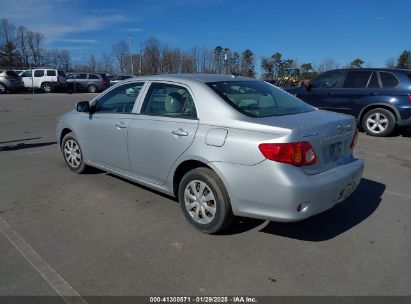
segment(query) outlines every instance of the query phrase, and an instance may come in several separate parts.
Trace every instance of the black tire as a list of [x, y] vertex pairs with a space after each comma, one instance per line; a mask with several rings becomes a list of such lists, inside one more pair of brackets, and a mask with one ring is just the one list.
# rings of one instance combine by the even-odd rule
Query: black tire
[[4, 94], [7, 93], [8, 89], [6, 85], [0, 82], [0, 94]]
[[89, 85], [87, 89], [89, 93], [96, 93], [97, 91], [97, 87], [94, 85]]
[[[232, 223], [234, 216], [232, 212], [230, 200], [226, 188], [221, 180], [214, 171], [208, 168], [200, 167], [187, 172], [182, 179], [179, 186], [178, 196], [181, 208], [187, 220], [194, 226], [201, 231], [208, 234], [214, 234], [227, 228]], [[208, 223], [200, 223], [196, 221], [190, 213], [190, 212], [195, 213], [194, 209], [189, 210], [186, 204], [185, 191], [190, 183], [203, 182], [208, 188], [203, 189], [202, 195], [204, 196], [205, 191], [211, 190], [215, 200], [204, 202], [207, 206], [211, 202], [215, 211], [213, 219]], [[188, 203], [193, 201], [187, 199]]]
[[[69, 169], [76, 173], [80, 174], [85, 172], [87, 168], [85, 164], [83, 154], [78, 140], [73, 133], [70, 132], [64, 136], [63, 141], [62, 139], [61, 149], [63, 156], [64, 159]], [[70, 158], [70, 153], [66, 148], [70, 148], [71, 143], [75, 143], [75, 144], [78, 148], [77, 150], [75, 147], [71, 146], [72, 147], [71, 151], [72, 151], [72, 157], [74, 157], [78, 154], [80, 156], [79, 158], [79, 162], [77, 157], [74, 159], [77, 161], [71, 161]], [[76, 163], [78, 160], [78, 164]], [[74, 152], [75, 155], [73, 155]], [[66, 146], [67, 143], [67, 147]]]
[[394, 131], [396, 124], [396, 120], [394, 114], [390, 111], [386, 109], [380, 108], [375, 108], [365, 113], [362, 122], [362, 126], [365, 132], [370, 136], [383, 137], [390, 135]]
[[41, 86], [42, 91], [45, 93], [51, 93], [53, 90], [51, 83], [45, 82], [47, 83], [43, 83]]

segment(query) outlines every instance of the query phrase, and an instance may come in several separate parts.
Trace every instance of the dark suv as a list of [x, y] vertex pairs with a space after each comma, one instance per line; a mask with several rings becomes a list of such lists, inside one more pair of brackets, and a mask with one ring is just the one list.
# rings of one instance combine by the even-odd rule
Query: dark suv
[[110, 81], [106, 75], [102, 73], [68, 73], [67, 76], [67, 84], [68, 90], [73, 91], [86, 91], [90, 93], [94, 93], [101, 92], [108, 88], [110, 85]]
[[310, 81], [308, 85], [294, 88], [286, 88], [287, 91], [308, 103], [316, 107], [321, 109], [334, 111], [352, 115], [357, 118], [358, 125], [362, 127], [367, 134], [374, 136], [387, 136], [398, 126], [411, 126], [411, 70], [389, 69], [370, 69], [362, 68], [360, 69], [341, 69], [329, 71], [322, 74]]

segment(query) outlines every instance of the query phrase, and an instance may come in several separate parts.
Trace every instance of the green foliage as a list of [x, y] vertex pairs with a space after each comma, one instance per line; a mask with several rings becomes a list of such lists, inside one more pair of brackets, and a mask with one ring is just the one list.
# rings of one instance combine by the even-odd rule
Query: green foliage
[[350, 66], [353, 68], [361, 68], [364, 63], [364, 61], [362, 59], [358, 58], [357, 58], [351, 62]]
[[411, 69], [411, 52], [408, 50], [404, 50], [400, 55], [397, 60], [397, 64], [396, 67], [398, 68], [407, 69]]

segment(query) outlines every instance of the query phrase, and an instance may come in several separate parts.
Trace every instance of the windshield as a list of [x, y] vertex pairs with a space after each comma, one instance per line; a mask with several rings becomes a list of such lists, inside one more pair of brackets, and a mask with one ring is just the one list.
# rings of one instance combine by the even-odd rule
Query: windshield
[[262, 81], [229, 81], [227, 82], [217, 82], [207, 83], [207, 85], [217, 93], [221, 97], [232, 106], [243, 114], [253, 117], [257, 117], [278, 116], [295, 114], [313, 111], [314, 108], [295, 97], [282, 90]]

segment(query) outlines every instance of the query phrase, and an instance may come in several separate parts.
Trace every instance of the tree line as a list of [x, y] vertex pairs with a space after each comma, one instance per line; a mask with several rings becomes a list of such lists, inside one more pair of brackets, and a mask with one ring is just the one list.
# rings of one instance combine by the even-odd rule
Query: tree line
[[[53, 49], [45, 47], [45, 37], [42, 33], [30, 30], [23, 26], [17, 26], [3, 18], [0, 22], [0, 67], [21, 68], [28, 68], [38, 66], [48, 66], [69, 71], [102, 72], [109, 74], [131, 74], [132, 72], [137, 75], [186, 73], [218, 73], [231, 74], [252, 77], [256, 77], [256, 61], [255, 54], [249, 49], [238, 51], [219, 45], [214, 48], [201, 47], [195, 46], [188, 50], [170, 46], [153, 37], [141, 42], [137, 52], [131, 50], [129, 44], [122, 40], [113, 45], [110, 53], [103, 53], [100, 57], [92, 54], [82, 60], [73, 61], [69, 51], [64, 49]], [[361, 68], [366, 63], [361, 58], [357, 58], [345, 66], [341, 66], [331, 58], [326, 59], [318, 65], [311, 62], [299, 63], [297, 59], [285, 58], [280, 52], [275, 52], [270, 56], [264, 56], [260, 59], [261, 77], [266, 80], [273, 80], [289, 71], [298, 69], [303, 79], [310, 79], [322, 72], [342, 67], [350, 67]], [[410, 50], [404, 50], [397, 59], [391, 58], [386, 61], [386, 66], [390, 68], [406, 68], [411, 69], [411, 54]]]

